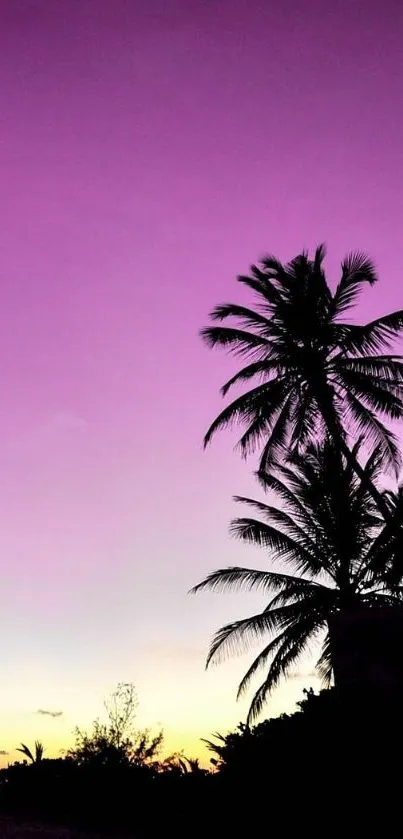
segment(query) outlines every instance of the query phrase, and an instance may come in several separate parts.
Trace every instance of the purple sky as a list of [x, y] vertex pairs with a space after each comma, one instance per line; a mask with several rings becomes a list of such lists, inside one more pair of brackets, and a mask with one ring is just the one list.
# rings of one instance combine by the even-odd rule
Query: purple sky
[[[209, 0], [2, 0], [0, 11], [1, 225], [0, 369], [2, 388], [0, 419], [0, 516], [2, 675], [0, 749], [11, 750], [18, 741], [41, 736], [50, 751], [66, 744], [76, 723], [87, 724], [101, 711], [102, 698], [120, 680], [136, 682], [140, 697], [140, 723], [165, 726], [168, 747], [199, 751], [198, 738], [237, 723], [246, 708], [235, 704], [235, 690], [245, 659], [203, 673], [207, 642], [215, 626], [253, 610], [257, 602], [245, 597], [187, 596], [187, 589], [213, 568], [229, 564], [264, 564], [264, 556], [228, 540], [227, 523], [234, 511], [230, 495], [258, 492], [247, 467], [232, 450], [232, 439], [223, 433], [206, 454], [200, 446], [204, 429], [221, 406], [218, 389], [231, 365], [220, 355], [207, 352], [196, 336], [211, 307], [222, 300], [244, 297], [233, 278], [268, 249], [285, 259], [324, 240], [329, 244], [328, 270], [335, 280], [340, 258], [352, 247], [370, 251], [383, 279], [360, 308], [361, 319], [402, 305], [400, 266], [402, 207], [403, 122], [401, 105], [403, 8], [400, 2]], [[267, 711], [291, 707], [305, 683], [302, 676], [278, 691]], [[33, 713], [39, 708], [64, 711], [57, 719]]]

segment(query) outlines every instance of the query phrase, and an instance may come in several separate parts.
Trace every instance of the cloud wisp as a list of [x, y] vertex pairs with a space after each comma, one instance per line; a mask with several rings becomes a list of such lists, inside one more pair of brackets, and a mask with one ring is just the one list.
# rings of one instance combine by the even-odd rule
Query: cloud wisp
[[35, 713], [38, 715], [44, 716], [48, 716], [54, 718], [58, 718], [62, 716], [63, 715], [63, 711], [59, 710], [60, 711], [55, 711], [44, 709], [38, 709]]

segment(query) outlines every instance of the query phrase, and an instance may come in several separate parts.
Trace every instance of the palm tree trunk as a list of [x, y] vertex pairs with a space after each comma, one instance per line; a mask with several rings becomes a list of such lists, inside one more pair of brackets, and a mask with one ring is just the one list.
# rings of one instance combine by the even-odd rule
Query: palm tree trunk
[[335, 684], [341, 694], [351, 696], [355, 693], [365, 697], [366, 703], [376, 695], [377, 700], [387, 697], [392, 701], [402, 701], [403, 693], [403, 667], [401, 657], [403, 637], [403, 610], [401, 606], [393, 608], [351, 609], [333, 615], [328, 624], [331, 647], [332, 665]]
[[340, 447], [348, 463], [354, 470], [372, 497], [385, 522], [389, 523], [392, 519], [391, 513], [382, 495], [370, 479], [351, 450], [340, 434]]
[[349, 448], [344, 438], [335, 416], [331, 391], [325, 397], [318, 401], [322, 408], [321, 413], [328, 432], [346, 459], [347, 463], [349, 464], [360, 479], [363, 485], [370, 494], [385, 522], [390, 523], [393, 518], [387, 504], [381, 493], [370, 479], [353, 453]]

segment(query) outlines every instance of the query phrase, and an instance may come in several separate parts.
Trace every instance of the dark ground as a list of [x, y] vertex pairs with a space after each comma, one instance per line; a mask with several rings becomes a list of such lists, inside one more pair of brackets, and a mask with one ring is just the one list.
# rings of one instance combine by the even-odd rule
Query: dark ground
[[[9, 818], [0, 817], [0, 839], [104, 839], [100, 834], [91, 832], [82, 832], [60, 827], [45, 826], [35, 822], [27, 822], [19, 821]], [[137, 839], [136, 835], [125, 836], [118, 834], [113, 839]], [[138, 833], [138, 839], [142, 838]]]

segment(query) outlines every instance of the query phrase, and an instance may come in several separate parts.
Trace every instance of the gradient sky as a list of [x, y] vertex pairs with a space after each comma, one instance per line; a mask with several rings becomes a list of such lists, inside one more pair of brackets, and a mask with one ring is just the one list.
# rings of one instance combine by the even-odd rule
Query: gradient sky
[[[199, 737], [230, 728], [244, 716], [246, 706], [235, 703], [235, 689], [245, 658], [204, 673], [204, 659], [210, 634], [219, 624], [254, 610], [256, 599], [205, 594], [193, 599], [185, 592], [213, 568], [230, 564], [264, 565], [264, 556], [228, 539], [227, 524], [234, 512], [231, 495], [258, 492], [246, 464], [233, 452], [231, 435], [221, 434], [206, 453], [201, 446], [202, 433], [221, 405], [218, 388], [233, 364], [203, 347], [196, 334], [211, 307], [222, 300], [246, 298], [233, 279], [268, 249], [286, 260], [302, 249], [327, 241], [329, 275], [336, 280], [340, 258], [351, 248], [369, 250], [383, 279], [359, 308], [362, 319], [402, 305], [401, 266], [403, 123], [401, 102], [403, 6], [398, 0], [304, 0], [146, 0], [2, 0], [0, 8], [1, 224], [0, 378], [2, 385], [0, 417], [0, 622], [1, 628], [0, 751], [10, 752], [20, 740], [43, 739], [50, 755], [69, 743], [75, 724], [88, 725], [102, 710], [102, 698], [120, 681], [135, 681], [140, 699], [139, 724], [165, 728], [168, 750], [183, 747], [189, 755], [200, 753]], [[308, 665], [271, 699], [268, 714], [291, 708], [305, 684], [315, 684]], [[64, 711], [62, 716], [37, 715], [36, 710]]]

